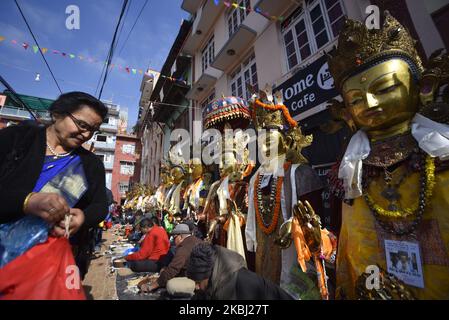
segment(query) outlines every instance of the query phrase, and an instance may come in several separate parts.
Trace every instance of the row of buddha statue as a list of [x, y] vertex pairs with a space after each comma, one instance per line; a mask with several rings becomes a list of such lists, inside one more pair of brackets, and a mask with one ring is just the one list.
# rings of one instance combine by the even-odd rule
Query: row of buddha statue
[[[296, 297], [302, 299], [436, 299], [449, 298], [449, 149], [448, 103], [449, 57], [440, 51], [429, 58], [428, 67], [424, 68], [409, 32], [386, 11], [381, 29], [369, 29], [359, 21], [347, 20], [340, 34], [337, 47], [327, 54], [329, 70], [343, 101], [334, 100], [330, 108], [337, 121], [345, 122], [354, 132], [332, 180], [338, 182], [334, 189], [341, 188], [341, 229], [331, 232], [321, 226], [323, 182], [300, 151], [314, 142], [312, 137], [303, 134], [299, 125], [290, 115], [287, 107], [282, 104], [282, 96], [267, 89], [254, 92], [249, 102], [237, 97], [224, 97], [211, 102], [203, 112], [203, 129], [216, 129], [223, 133], [227, 129], [244, 130], [234, 135], [232, 143], [225, 144], [220, 156], [219, 177], [214, 166], [205, 166], [200, 159], [174, 164], [172, 159], [160, 167], [160, 187], [148, 193], [147, 203], [160, 214], [167, 228], [183, 220], [193, 220], [206, 240], [238, 252], [245, 258], [250, 269], [279, 285]], [[243, 131], [250, 127], [256, 130], [262, 154], [268, 154], [275, 148], [276, 156], [253, 161], [248, 155], [248, 138]], [[336, 275], [336, 281], [330, 281], [329, 271]], [[141, 206], [146, 203], [143, 196]]]

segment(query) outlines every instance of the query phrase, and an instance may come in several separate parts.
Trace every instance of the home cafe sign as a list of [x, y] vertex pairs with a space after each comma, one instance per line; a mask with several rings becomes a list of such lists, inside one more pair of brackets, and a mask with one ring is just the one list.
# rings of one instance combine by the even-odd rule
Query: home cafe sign
[[289, 109], [290, 113], [293, 117], [298, 115], [333, 98], [338, 95], [338, 93], [334, 86], [334, 82], [328, 68], [327, 57], [324, 55], [305, 68], [299, 71], [289, 79], [274, 89], [274, 91], [280, 91], [283, 97], [284, 103]]

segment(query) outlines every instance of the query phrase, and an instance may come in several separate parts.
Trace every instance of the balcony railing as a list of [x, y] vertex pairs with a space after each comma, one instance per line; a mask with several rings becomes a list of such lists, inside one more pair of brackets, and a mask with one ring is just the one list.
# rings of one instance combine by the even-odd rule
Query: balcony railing
[[118, 130], [118, 125], [116, 124], [103, 123], [100, 127], [101, 132], [102, 131], [111, 132], [117, 132]]
[[[6, 116], [15, 117], [23, 119], [32, 119], [32, 117], [30, 113], [26, 110], [21, 108], [17, 108], [3, 107], [4, 108], [0, 108], [0, 115]], [[41, 118], [46, 119], [50, 119], [50, 113], [47, 111], [33, 111], [35, 115], [37, 115]]]
[[98, 150], [115, 150], [115, 143], [113, 142], [109, 142], [95, 141], [94, 144], [94, 148]]

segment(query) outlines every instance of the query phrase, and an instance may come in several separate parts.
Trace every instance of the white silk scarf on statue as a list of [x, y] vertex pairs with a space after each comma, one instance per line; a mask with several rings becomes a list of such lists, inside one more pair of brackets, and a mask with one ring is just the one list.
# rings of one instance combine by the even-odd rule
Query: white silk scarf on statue
[[[338, 177], [343, 180], [346, 199], [353, 199], [362, 195], [362, 161], [367, 158], [371, 151], [368, 137], [365, 132], [360, 130], [354, 134], [349, 143], [339, 168]], [[433, 157], [437, 157], [444, 160], [449, 157], [449, 125], [439, 123], [431, 120], [417, 113], [412, 121], [412, 134], [418, 143], [420, 148]]]
[[[257, 250], [256, 227], [257, 229], [254, 203], [255, 181], [258, 174], [264, 175], [269, 174], [273, 174], [277, 177], [284, 176], [284, 160], [274, 159], [274, 163], [267, 168], [266, 170], [262, 165], [258, 170], [255, 175], [251, 178], [248, 193], [249, 198], [248, 205], [248, 211], [245, 231], [247, 248], [250, 251], [254, 252]], [[290, 247], [282, 250], [281, 255], [282, 256], [281, 261], [282, 265], [281, 272], [281, 277], [280, 281], [283, 288], [286, 289], [286, 285], [290, 282], [290, 271], [293, 265], [297, 264], [297, 254], [294, 245], [290, 245]], [[296, 181], [295, 172], [299, 165], [294, 163], [291, 167], [291, 188], [292, 200], [291, 202], [292, 210], [297, 201]], [[285, 184], [283, 183], [281, 191], [281, 209], [284, 221], [292, 220], [287, 211], [285, 192]]]
[[[232, 250], [238, 253], [246, 260], [243, 239], [241, 232], [240, 220], [238, 214], [232, 213], [230, 217], [227, 233], [227, 243], [226, 245], [227, 249]], [[227, 199], [232, 200], [230, 196], [229, 189], [229, 177], [225, 177], [220, 184], [217, 190], [218, 200], [219, 198], [219, 214], [224, 215], [228, 214], [227, 205]]]

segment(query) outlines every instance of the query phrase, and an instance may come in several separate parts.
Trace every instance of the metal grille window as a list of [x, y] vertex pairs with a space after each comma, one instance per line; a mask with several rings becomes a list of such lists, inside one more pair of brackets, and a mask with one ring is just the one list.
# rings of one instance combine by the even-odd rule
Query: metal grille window
[[127, 154], [134, 154], [135, 152], [135, 146], [131, 144], [126, 144], [122, 145], [122, 153]]
[[231, 92], [232, 96], [240, 97], [248, 100], [251, 96], [248, 85], [249, 84], [255, 87], [256, 91], [258, 89], [257, 70], [254, 52], [250, 57], [241, 64], [231, 75]]
[[128, 192], [129, 188], [129, 184], [126, 182], [120, 182], [119, 185], [119, 191], [122, 195], [123, 194], [127, 192]]
[[97, 135], [96, 140], [97, 141], [102, 142], [106, 142], [107, 140], [107, 136], [103, 135]]
[[215, 91], [212, 91], [208, 97], [201, 103], [201, 107], [203, 111], [211, 101], [212, 102], [215, 98]]
[[133, 162], [121, 161], [120, 162], [120, 174], [127, 175], [133, 175], [134, 173], [134, 164]]
[[215, 56], [214, 47], [214, 36], [212, 36], [208, 42], [205, 47], [202, 51], [202, 72], [204, 72], [212, 62]]
[[341, 0], [306, 0], [304, 6], [306, 7], [300, 7], [291, 14], [281, 25], [281, 30], [285, 48], [288, 69], [291, 69], [310, 56], [318, 51], [337, 36], [343, 25], [345, 15], [343, 5]]
[[[231, 37], [236, 31], [240, 25], [241, 25], [248, 14], [248, 8], [250, 8], [250, 1], [248, 0], [240, 0], [242, 1], [234, 2], [238, 4], [238, 8], [233, 8], [228, 15], [228, 25], [229, 37]], [[242, 9], [245, 8], [247, 9]]]

